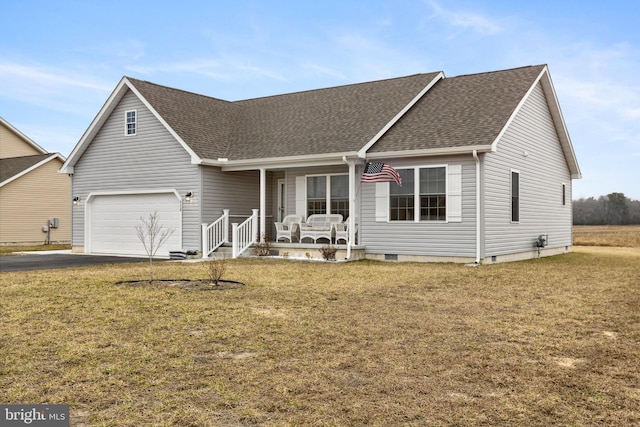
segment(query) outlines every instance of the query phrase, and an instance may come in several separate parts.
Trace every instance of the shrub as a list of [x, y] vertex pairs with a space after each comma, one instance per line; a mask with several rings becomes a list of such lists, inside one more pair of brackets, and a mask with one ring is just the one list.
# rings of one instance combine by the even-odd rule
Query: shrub
[[333, 247], [330, 245], [326, 245], [322, 247], [321, 246], [320, 252], [324, 260], [335, 260], [335, 255], [337, 251], [337, 248]]

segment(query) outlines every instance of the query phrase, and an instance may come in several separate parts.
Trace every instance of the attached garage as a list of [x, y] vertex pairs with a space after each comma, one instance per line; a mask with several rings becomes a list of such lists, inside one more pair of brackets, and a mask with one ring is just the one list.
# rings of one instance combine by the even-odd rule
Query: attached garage
[[181, 250], [182, 228], [181, 197], [173, 190], [166, 191], [141, 193], [92, 194], [87, 198], [86, 207], [87, 223], [85, 240], [86, 244], [85, 249], [87, 253], [101, 254], [146, 255], [144, 247], [137, 234], [136, 226], [142, 224], [141, 218], [148, 219], [150, 213], [158, 212], [159, 224], [165, 229], [175, 230], [169, 239], [158, 251], [156, 255], [162, 257], [169, 257], [169, 251]]

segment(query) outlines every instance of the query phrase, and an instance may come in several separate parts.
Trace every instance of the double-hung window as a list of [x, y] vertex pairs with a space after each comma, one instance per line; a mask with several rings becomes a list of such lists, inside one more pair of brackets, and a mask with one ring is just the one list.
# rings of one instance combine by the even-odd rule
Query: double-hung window
[[306, 215], [319, 214], [341, 214], [345, 220], [349, 215], [349, 180], [348, 175], [322, 175], [318, 176], [306, 176]]
[[447, 221], [447, 169], [444, 165], [436, 167], [419, 167], [408, 169], [399, 169], [398, 172], [402, 179], [402, 187], [394, 182], [389, 183], [389, 221], [416, 221], [416, 217], [420, 221]]
[[130, 111], [126, 111], [125, 114], [125, 135], [136, 135], [137, 129], [137, 114], [136, 110], [132, 110]]

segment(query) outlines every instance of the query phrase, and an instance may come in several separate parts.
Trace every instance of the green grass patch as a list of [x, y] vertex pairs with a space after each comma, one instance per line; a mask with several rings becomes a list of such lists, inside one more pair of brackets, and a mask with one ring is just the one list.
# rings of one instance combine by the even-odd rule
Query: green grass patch
[[[242, 282], [247, 286], [223, 291], [189, 290], [159, 286], [123, 286], [114, 283], [148, 278], [146, 263], [0, 274], [0, 356], [0, 401], [7, 403], [70, 403], [73, 425], [239, 426], [348, 425], [632, 425], [640, 422], [640, 295], [638, 287], [640, 260], [637, 256], [574, 253], [528, 261], [471, 267], [454, 264], [388, 263], [365, 261], [335, 264], [255, 259], [228, 260], [225, 278]], [[206, 279], [205, 263], [159, 263], [155, 266], [157, 279]]]

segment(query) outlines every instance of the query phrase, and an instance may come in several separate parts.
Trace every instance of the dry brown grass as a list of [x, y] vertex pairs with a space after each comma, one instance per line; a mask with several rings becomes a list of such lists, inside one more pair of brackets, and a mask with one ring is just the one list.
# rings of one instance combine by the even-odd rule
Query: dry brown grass
[[59, 250], [67, 250], [71, 249], [71, 244], [51, 244], [49, 245], [34, 245], [16, 246], [0, 245], [0, 256], [10, 256], [14, 254], [14, 252], [40, 251]]
[[640, 248], [640, 225], [630, 225], [626, 226], [573, 226], [573, 239], [574, 245], [583, 246], [599, 246], [622, 247], [627, 247]]
[[[139, 264], [0, 274], [0, 403], [70, 403], [73, 426], [281, 426], [304, 425], [334, 426], [577, 425], [630, 425], [640, 423], [640, 299], [639, 290], [640, 264], [636, 255], [575, 253], [556, 257], [471, 268], [463, 265], [360, 262], [341, 264], [249, 259], [229, 260], [225, 278], [244, 282], [244, 288], [225, 291], [196, 291], [158, 286], [137, 287], [115, 286], [115, 282], [147, 278], [147, 264]], [[158, 279], [206, 278], [203, 264], [163, 263], [156, 265]]]

